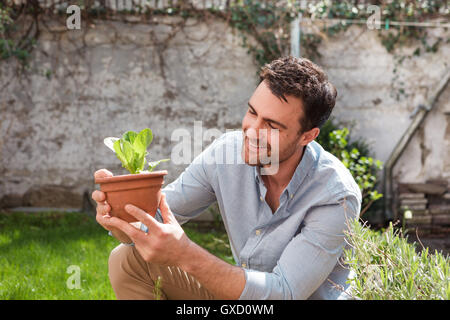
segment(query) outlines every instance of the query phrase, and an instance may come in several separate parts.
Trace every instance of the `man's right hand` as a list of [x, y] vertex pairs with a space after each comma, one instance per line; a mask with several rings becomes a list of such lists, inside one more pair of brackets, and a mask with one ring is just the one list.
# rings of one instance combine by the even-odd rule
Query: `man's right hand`
[[[97, 206], [96, 211], [96, 220], [102, 227], [111, 232], [114, 237], [118, 240], [123, 243], [131, 243], [132, 241], [126, 234], [119, 230], [111, 226], [109, 222], [111, 207], [106, 201], [106, 194], [98, 190], [95, 190], [92, 194], [92, 199], [96, 202]], [[94, 173], [94, 177], [98, 178], [110, 177], [114, 175], [109, 171], [105, 169], [100, 169]]]

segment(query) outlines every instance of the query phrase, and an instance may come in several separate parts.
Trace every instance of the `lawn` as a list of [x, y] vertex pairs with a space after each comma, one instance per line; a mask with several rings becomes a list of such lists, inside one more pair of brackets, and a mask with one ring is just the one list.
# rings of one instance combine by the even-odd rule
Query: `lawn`
[[[57, 213], [53, 212], [33, 213], [15, 213], [0, 212], [0, 300], [25, 299], [62, 299], [66, 300], [77, 299], [115, 299], [114, 293], [110, 285], [107, 273], [107, 264], [109, 253], [119, 242], [112, 237], [108, 236], [106, 231], [98, 224], [92, 216], [82, 213]], [[223, 231], [199, 232], [193, 223], [188, 223], [184, 227], [186, 233], [194, 241], [212, 253], [229, 262], [234, 263], [232, 258], [227, 236]], [[77, 272], [79, 272], [79, 283], [75, 282]]]
[[[101, 300], [116, 299], [107, 276], [107, 264], [109, 253], [119, 242], [107, 235], [107, 231], [97, 224], [94, 217], [83, 213], [57, 213], [53, 212], [33, 213], [14, 213], [0, 212], [0, 300], [22, 299], [27, 300], [41, 299], [46, 300], [62, 299], [67, 300], [76, 299]], [[418, 252], [416, 243], [409, 243], [391, 227], [381, 233], [362, 226], [355, 220], [348, 238], [354, 249], [346, 251], [346, 262], [353, 268], [356, 274], [352, 284], [355, 288], [354, 297], [358, 299], [395, 300], [414, 299], [450, 299], [450, 264], [449, 257], [437, 252], [431, 253], [428, 249]], [[227, 236], [216, 220], [215, 227], [204, 228], [193, 222], [187, 223], [183, 227], [188, 237], [215, 255], [228, 262], [234, 264]]]

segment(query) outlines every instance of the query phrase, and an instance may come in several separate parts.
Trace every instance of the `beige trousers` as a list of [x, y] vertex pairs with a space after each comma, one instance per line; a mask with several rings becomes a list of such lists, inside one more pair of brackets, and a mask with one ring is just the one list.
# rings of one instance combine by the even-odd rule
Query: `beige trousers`
[[[203, 300], [214, 299], [211, 293], [204, 288], [197, 280], [187, 273], [177, 267], [161, 266], [145, 262], [137, 251], [135, 247], [121, 244], [111, 251], [108, 263], [109, 267], [109, 278], [117, 299], [124, 300], [155, 300], [158, 293], [160, 300]], [[155, 284], [159, 276], [161, 284], [160, 290], [155, 289]]]

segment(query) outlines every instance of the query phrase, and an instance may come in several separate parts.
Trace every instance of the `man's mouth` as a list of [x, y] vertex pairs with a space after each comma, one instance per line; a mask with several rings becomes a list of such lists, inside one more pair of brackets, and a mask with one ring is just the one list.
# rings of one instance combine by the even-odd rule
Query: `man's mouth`
[[267, 150], [267, 146], [261, 146], [259, 142], [256, 140], [252, 140], [247, 137], [246, 137], [248, 144], [248, 149], [253, 152], [258, 152]]

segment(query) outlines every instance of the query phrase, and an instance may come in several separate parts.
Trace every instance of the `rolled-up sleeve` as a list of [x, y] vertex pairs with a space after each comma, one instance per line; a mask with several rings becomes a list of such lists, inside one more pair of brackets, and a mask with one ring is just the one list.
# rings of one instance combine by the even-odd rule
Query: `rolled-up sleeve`
[[263, 272], [249, 269], [245, 269], [246, 285], [240, 297], [241, 300], [278, 299], [291, 299], [300, 300], [309, 298], [328, 277], [336, 265], [345, 245], [345, 230], [348, 230], [351, 220], [359, 216], [360, 203], [357, 197], [349, 196], [334, 204], [312, 207], [305, 216], [301, 232], [292, 239], [285, 248], [272, 272]]
[[201, 154], [196, 157], [193, 161], [180, 175], [177, 179], [165, 187], [162, 192], [166, 194], [166, 200], [171, 210], [179, 223], [182, 224], [199, 215], [213, 203], [216, 201], [216, 196], [212, 186], [216, 175], [216, 165], [207, 159], [214, 159], [215, 146], [218, 140], [215, 140], [212, 144], [205, 149]]

